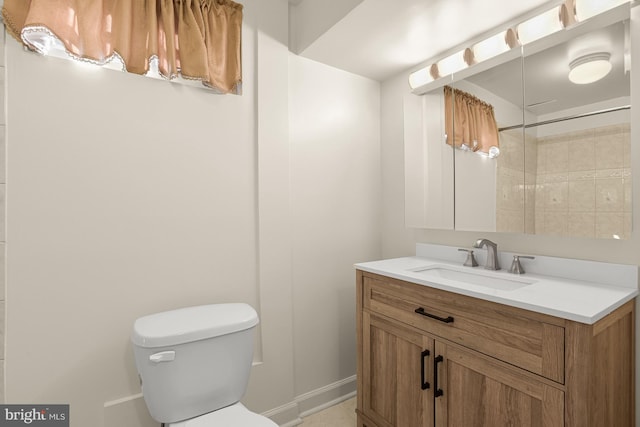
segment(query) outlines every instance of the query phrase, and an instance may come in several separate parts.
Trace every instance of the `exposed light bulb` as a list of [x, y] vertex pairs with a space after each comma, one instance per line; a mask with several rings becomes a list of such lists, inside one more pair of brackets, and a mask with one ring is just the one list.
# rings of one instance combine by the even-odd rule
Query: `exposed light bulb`
[[463, 69], [467, 67], [467, 64], [464, 59], [464, 55], [465, 51], [463, 50], [451, 55], [439, 61], [437, 64], [440, 78], [441, 77], [454, 73]]
[[554, 8], [522, 23], [517, 26], [517, 32], [518, 38], [522, 44], [530, 43], [560, 30], [564, 27], [561, 18], [562, 5]]
[[511, 48], [507, 43], [506, 38], [507, 32], [506, 30], [473, 45], [472, 49], [475, 62], [480, 62], [489, 59], [509, 50]]
[[409, 84], [412, 89], [422, 86], [434, 80], [430, 72], [430, 67], [426, 67], [421, 69], [410, 74], [409, 79]]

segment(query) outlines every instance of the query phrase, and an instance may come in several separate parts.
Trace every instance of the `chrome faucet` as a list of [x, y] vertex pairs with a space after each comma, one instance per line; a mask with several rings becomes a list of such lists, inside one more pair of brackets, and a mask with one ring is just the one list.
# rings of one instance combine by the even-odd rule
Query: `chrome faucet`
[[492, 270], [500, 270], [499, 261], [497, 255], [497, 244], [487, 239], [480, 239], [475, 242], [476, 243], [472, 246], [476, 248], [481, 248], [486, 246], [487, 252], [487, 257], [486, 262], [485, 269]]

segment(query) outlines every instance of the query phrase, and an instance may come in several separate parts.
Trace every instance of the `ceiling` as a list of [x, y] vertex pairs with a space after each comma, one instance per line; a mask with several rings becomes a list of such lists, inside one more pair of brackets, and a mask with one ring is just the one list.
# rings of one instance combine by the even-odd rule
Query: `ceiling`
[[[520, 0], [516, 1], [494, 0], [290, 0], [290, 33], [294, 40], [289, 40], [294, 52], [314, 60], [357, 74], [382, 81], [449, 53], [452, 49], [467, 45], [469, 40], [487, 36], [495, 29], [516, 23], [561, 2], [544, 0]], [[599, 100], [629, 95], [629, 76], [624, 67], [624, 26], [620, 23], [605, 30], [589, 33], [533, 55], [527, 55], [525, 46], [525, 76], [527, 90], [524, 101], [530, 111], [538, 116], [581, 105], [592, 104]], [[584, 46], [598, 46], [600, 50], [610, 52], [613, 70], [603, 81], [589, 87], [571, 84], [568, 79], [569, 64]], [[522, 60], [517, 59], [467, 79], [518, 106], [522, 101]]]
[[[520, 0], [516, 1], [488, 0], [357, 0], [354, 7], [341, 10], [340, 16], [331, 16], [330, 20], [321, 25], [317, 22], [322, 19], [328, 8], [340, 8], [342, 0], [290, 0], [292, 27], [302, 29], [292, 36], [303, 39], [305, 28], [323, 28], [312, 35], [312, 39], [304, 41], [296, 53], [309, 58], [338, 68], [381, 81], [444, 53], [449, 50], [543, 5], [554, 3], [547, 0]], [[292, 46], [301, 45], [293, 39]]]

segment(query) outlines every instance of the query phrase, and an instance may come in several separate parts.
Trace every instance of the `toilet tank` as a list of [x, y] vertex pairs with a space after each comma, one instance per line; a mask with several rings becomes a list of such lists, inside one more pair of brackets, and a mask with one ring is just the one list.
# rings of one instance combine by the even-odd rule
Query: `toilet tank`
[[132, 338], [136, 366], [141, 380], [143, 395], [151, 416], [160, 423], [171, 423], [195, 417], [238, 402], [245, 393], [252, 363], [254, 339], [253, 334], [258, 321], [257, 313], [250, 305], [238, 303], [205, 305], [185, 308], [149, 315], [136, 320], [133, 327]]

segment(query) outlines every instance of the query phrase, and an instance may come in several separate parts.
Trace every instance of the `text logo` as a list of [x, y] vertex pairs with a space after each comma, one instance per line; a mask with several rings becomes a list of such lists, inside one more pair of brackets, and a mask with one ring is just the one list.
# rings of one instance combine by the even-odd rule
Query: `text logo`
[[57, 405], [0, 405], [0, 427], [15, 427], [22, 426], [45, 427], [69, 427], [69, 405]]

